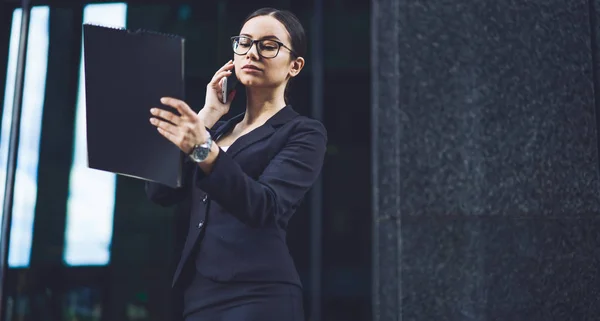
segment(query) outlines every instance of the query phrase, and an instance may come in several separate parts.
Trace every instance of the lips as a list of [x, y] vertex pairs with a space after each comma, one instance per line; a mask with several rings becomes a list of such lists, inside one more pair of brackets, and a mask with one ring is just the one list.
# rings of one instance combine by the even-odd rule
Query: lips
[[248, 65], [243, 66], [242, 69], [247, 69], [261, 71], [261, 69], [253, 65], [248, 64]]

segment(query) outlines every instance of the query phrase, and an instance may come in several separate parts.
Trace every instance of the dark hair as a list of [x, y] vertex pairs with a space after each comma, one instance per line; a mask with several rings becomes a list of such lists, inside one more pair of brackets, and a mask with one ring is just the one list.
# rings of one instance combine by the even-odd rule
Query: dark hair
[[[292, 53], [291, 54], [294, 58], [305, 57], [307, 49], [307, 43], [305, 31], [300, 21], [292, 12], [285, 10], [280, 10], [273, 8], [267, 7], [259, 9], [248, 15], [242, 24], [242, 27], [247, 22], [253, 18], [261, 16], [271, 16], [278, 20], [286, 29], [290, 37]], [[288, 104], [288, 95], [291, 79], [290, 79], [286, 85], [284, 97], [286, 104]]]

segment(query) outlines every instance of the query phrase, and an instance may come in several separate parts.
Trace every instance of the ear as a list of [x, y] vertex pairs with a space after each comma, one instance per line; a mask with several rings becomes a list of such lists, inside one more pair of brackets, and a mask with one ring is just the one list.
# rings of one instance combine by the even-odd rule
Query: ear
[[299, 57], [291, 61], [291, 68], [289, 72], [289, 77], [294, 77], [298, 75], [303, 68], [305, 63], [305, 62], [304, 58], [300, 57]]

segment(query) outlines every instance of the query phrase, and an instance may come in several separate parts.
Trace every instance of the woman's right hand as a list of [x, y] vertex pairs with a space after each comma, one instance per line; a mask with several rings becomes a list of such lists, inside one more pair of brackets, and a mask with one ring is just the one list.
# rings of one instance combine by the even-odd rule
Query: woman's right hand
[[210, 112], [214, 112], [219, 113], [221, 117], [229, 112], [230, 105], [232, 100], [235, 95], [235, 89], [227, 98], [227, 103], [223, 104], [222, 89], [223, 79], [232, 75], [231, 71], [234, 67], [232, 60], [230, 60], [216, 72], [211, 80], [207, 86], [205, 102], [204, 108], [210, 110]]

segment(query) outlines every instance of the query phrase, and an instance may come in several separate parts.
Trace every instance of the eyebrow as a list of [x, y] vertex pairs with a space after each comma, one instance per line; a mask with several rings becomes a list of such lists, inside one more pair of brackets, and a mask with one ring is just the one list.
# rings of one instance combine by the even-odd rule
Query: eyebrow
[[[273, 39], [277, 40], [281, 41], [280, 40], [277, 36], [273, 35], [267, 35], [260, 38], [261, 39]], [[240, 36], [245, 36], [250, 38], [254, 38], [251, 35], [247, 34], [240, 34]]]

